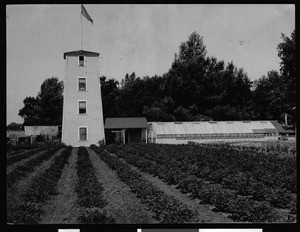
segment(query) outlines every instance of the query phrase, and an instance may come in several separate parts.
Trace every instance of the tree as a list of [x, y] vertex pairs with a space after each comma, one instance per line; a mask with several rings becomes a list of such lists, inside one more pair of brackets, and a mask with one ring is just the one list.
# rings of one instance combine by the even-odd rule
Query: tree
[[102, 103], [103, 111], [103, 115], [104, 119], [108, 117], [114, 117], [119, 116], [119, 110], [117, 106], [117, 100], [119, 96], [120, 92], [118, 88], [119, 82], [112, 78], [107, 80], [105, 76], [101, 76], [100, 79], [101, 87]]
[[284, 86], [281, 77], [277, 71], [272, 70], [268, 72], [267, 76], [263, 76], [263, 77], [255, 81], [254, 84], [253, 98], [256, 110], [259, 114], [259, 119], [275, 119], [279, 120], [282, 113], [284, 113], [283, 107], [284, 103]]
[[19, 114], [17, 115], [21, 116], [24, 120], [24, 126], [39, 125], [39, 116], [40, 112], [38, 100], [36, 98], [32, 97], [27, 97], [23, 100], [24, 106], [23, 108], [19, 110]]
[[36, 97], [37, 98], [31, 97], [26, 97], [23, 102], [25, 106], [19, 110], [19, 114], [24, 120], [24, 125], [62, 125], [63, 97], [63, 81], [58, 81], [58, 77], [47, 78], [42, 84], [41, 89]]
[[206, 68], [209, 63], [205, 57], [206, 55], [206, 48], [203, 42], [203, 38], [194, 31], [189, 37], [187, 41], [180, 44], [179, 48], [179, 52], [175, 54], [173, 63], [169, 71], [164, 77], [165, 78], [164, 89], [165, 95], [172, 97], [174, 100], [176, 105], [181, 107], [186, 108], [195, 103], [200, 110], [202, 108], [200, 103], [203, 99], [205, 91], [202, 84], [205, 73]]
[[6, 129], [9, 130], [22, 130], [23, 128], [23, 124], [15, 123], [16, 122], [12, 122], [6, 126]]
[[200, 36], [197, 32], [193, 32], [189, 37], [187, 41], [181, 43], [179, 49], [179, 53], [177, 54], [175, 54], [175, 61], [174, 65], [177, 62], [182, 62], [182, 63], [190, 61], [197, 61], [197, 59], [204, 59], [207, 53], [206, 48], [203, 42], [203, 37]]
[[158, 100], [160, 101], [156, 101], [150, 106], [144, 106], [143, 113], [144, 116], [146, 116], [147, 120], [152, 121], [173, 121], [176, 119], [174, 115], [173, 114], [175, 105], [173, 99], [170, 97], [166, 96], [165, 98]]
[[[241, 119], [249, 117], [250, 113], [245, 110], [247, 105], [251, 100], [251, 83], [246, 73], [240, 68], [239, 70], [231, 61], [225, 68], [224, 61], [219, 61], [214, 57], [206, 57], [206, 48], [203, 42], [203, 38], [194, 31], [189, 37], [187, 41], [183, 43], [179, 46], [179, 53], [175, 55], [174, 61], [169, 71], [165, 76], [164, 90], [166, 95], [170, 96], [174, 99], [176, 107], [183, 107], [178, 109], [178, 113], [176, 118], [186, 118], [197, 119], [196, 115], [203, 115], [199, 118], [219, 118], [220, 120], [231, 119]], [[189, 112], [189, 107], [195, 105], [193, 112]], [[234, 112], [238, 112], [235, 116]]]
[[280, 67], [280, 72], [274, 71], [273, 70], [268, 72], [267, 76], [264, 76], [254, 82], [253, 99], [253, 104], [256, 111], [261, 119], [276, 119], [283, 122], [285, 112], [289, 115], [290, 123], [295, 125], [296, 119], [296, 113], [295, 109], [296, 103], [296, 77], [295, 68], [296, 64], [295, 57], [296, 56], [295, 49], [295, 31], [293, 31], [290, 38], [286, 37], [283, 33], [282, 36], [283, 42], [277, 45], [278, 55], [281, 60]]
[[174, 121], [175, 119], [176, 118], [171, 115], [167, 114], [167, 113], [164, 108], [161, 108], [157, 106], [150, 106], [152, 107], [145, 106], [143, 110], [143, 113], [146, 117], [148, 121]]
[[126, 74], [125, 78], [121, 80], [121, 86], [119, 89], [119, 95], [116, 101], [116, 106], [119, 112], [119, 116], [130, 117], [145, 116], [144, 112], [145, 106], [147, 109], [151, 108], [153, 104], [163, 98], [162, 87], [163, 78], [159, 76], [150, 77], [146, 76], [142, 78], [138, 77], [134, 72], [130, 75]]
[[174, 112], [174, 114], [176, 118], [177, 121], [190, 121], [191, 119], [192, 118], [189, 110], [184, 108], [185, 107], [180, 106], [176, 108]]
[[278, 44], [277, 48], [278, 52], [278, 55], [281, 60], [280, 67], [281, 75], [284, 77], [288, 77], [295, 81], [296, 61], [296, 40], [295, 29], [291, 34], [291, 38], [287, 37], [283, 33], [281, 37], [283, 39], [283, 43]]
[[53, 77], [45, 80], [41, 86], [41, 89], [37, 96], [37, 99], [39, 103], [40, 111], [39, 120], [40, 118], [40, 125], [62, 125], [63, 102], [63, 82], [59, 81], [57, 77]]
[[278, 52], [278, 55], [281, 60], [280, 67], [280, 72], [282, 80], [283, 87], [282, 92], [283, 90], [283, 100], [284, 104], [282, 106], [284, 113], [288, 113], [292, 118], [292, 123], [295, 124], [296, 122], [296, 117], [295, 110], [293, 110], [296, 105], [296, 40], [295, 29], [291, 34], [291, 39], [283, 34], [282, 35], [283, 42], [279, 44], [277, 48]]

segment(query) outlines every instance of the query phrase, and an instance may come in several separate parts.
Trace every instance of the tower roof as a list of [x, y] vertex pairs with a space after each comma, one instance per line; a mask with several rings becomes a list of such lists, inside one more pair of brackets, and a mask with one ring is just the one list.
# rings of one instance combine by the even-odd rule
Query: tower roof
[[64, 60], [67, 55], [69, 56], [72, 55], [70, 56], [75, 55], [86, 55], [95, 56], [99, 56], [100, 54], [100, 53], [88, 51], [80, 50], [75, 51], [65, 52], [63, 56], [64, 58]]

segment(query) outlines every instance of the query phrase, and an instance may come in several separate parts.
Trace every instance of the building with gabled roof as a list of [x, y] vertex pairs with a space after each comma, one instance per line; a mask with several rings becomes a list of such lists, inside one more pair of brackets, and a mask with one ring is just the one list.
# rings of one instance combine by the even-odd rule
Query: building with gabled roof
[[148, 125], [147, 121], [145, 117], [122, 117], [120, 118], [107, 118], [106, 117], [104, 129], [105, 127], [105, 135], [107, 144], [114, 143], [136, 143], [147, 142], [147, 131]]

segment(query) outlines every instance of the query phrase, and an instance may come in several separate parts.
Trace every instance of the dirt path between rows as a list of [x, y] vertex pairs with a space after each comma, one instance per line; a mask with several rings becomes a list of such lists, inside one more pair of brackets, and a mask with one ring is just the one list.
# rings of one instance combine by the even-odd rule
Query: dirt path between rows
[[[149, 174], [143, 172], [139, 170], [139, 169], [128, 163], [122, 158], [120, 158], [120, 160], [129, 165], [135, 170], [141, 173], [142, 176], [147, 180], [157, 187], [167, 195], [171, 196], [180, 202], [188, 207], [189, 209], [194, 210], [199, 213], [198, 214], [198, 222], [194, 222], [196, 223], [200, 222], [201, 223], [233, 223], [234, 221], [226, 217], [223, 213], [210, 211], [210, 205], [200, 205], [199, 203], [199, 199], [193, 199], [191, 198], [187, 195], [182, 193], [177, 189], [173, 186], [168, 185], [167, 183]], [[111, 154], [116, 157], [118, 157], [114, 154]]]
[[78, 223], [77, 221], [77, 217], [80, 216], [80, 207], [76, 203], [76, 198], [75, 185], [77, 181], [76, 169], [77, 153], [78, 148], [73, 148], [72, 152], [67, 164], [65, 166], [60, 179], [57, 186], [58, 191], [58, 195], [54, 196], [43, 208], [45, 212], [41, 219], [40, 224], [74, 224]]
[[23, 199], [22, 199], [21, 195], [29, 184], [31, 183], [32, 179], [42, 173], [48, 168], [49, 168], [52, 162], [56, 156], [60, 155], [63, 149], [60, 149], [48, 160], [42, 163], [40, 166], [36, 167], [34, 171], [24, 178], [19, 181], [16, 182], [12, 187], [7, 189], [7, 214], [8, 214], [14, 210], [14, 208], [18, 206], [23, 203]]
[[146, 206], [131, 191], [128, 185], [127, 185], [119, 179], [116, 173], [108, 167], [106, 163], [101, 160], [94, 151], [89, 148], [87, 148], [92, 163], [95, 169], [98, 181], [101, 183], [104, 189], [103, 196], [108, 203], [105, 207], [107, 214], [115, 219], [117, 224], [125, 224], [129, 223], [133, 224], [154, 223], [160, 223], [156, 220], [152, 218], [153, 215], [152, 212], [148, 211]]
[[47, 150], [48, 149], [40, 151], [39, 151], [35, 154], [34, 154], [27, 158], [16, 162], [11, 164], [7, 166], [6, 171], [7, 174], [12, 171], [12, 170], [18, 166], [22, 165], [31, 159], [36, 157], [46, 152]]

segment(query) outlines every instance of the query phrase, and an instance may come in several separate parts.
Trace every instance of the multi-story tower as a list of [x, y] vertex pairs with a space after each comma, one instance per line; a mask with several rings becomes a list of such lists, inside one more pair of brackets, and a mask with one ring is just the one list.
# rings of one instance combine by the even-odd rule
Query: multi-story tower
[[65, 65], [64, 96], [62, 130], [62, 142], [67, 145], [71, 145], [75, 147], [82, 146], [88, 146], [92, 144], [96, 144], [100, 141], [105, 139], [104, 130], [103, 116], [101, 92], [100, 80], [99, 53], [80, 50], [78, 51], [73, 51], [64, 53]]

